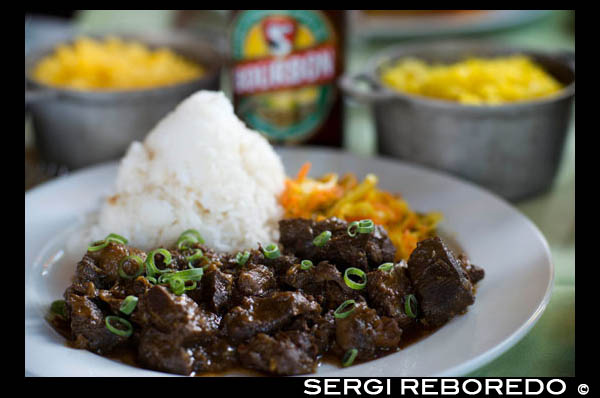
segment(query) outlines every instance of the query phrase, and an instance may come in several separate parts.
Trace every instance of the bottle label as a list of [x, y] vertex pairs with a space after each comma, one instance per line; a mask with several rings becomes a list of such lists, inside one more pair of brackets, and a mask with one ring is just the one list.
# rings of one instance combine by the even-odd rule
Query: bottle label
[[321, 11], [297, 10], [248, 10], [240, 13], [234, 22], [232, 34], [232, 53], [235, 63], [233, 70], [233, 87], [237, 102], [237, 112], [251, 127], [262, 132], [275, 141], [304, 141], [314, 134], [327, 118], [335, 99], [336, 55], [336, 39], [335, 32], [326, 16]]

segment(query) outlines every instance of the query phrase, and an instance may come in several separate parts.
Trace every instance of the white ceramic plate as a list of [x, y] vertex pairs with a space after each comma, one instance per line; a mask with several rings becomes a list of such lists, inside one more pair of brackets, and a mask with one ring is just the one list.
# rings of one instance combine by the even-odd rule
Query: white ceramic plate
[[[311, 176], [330, 172], [354, 172], [360, 177], [375, 172], [383, 189], [402, 193], [415, 210], [422, 211], [442, 211], [445, 217], [441, 229], [467, 253], [473, 263], [484, 267], [487, 276], [479, 284], [475, 303], [466, 314], [456, 317], [438, 331], [401, 351], [373, 361], [343, 369], [325, 363], [318, 369], [318, 376], [354, 376], [375, 377], [398, 376], [459, 376], [478, 368], [500, 355], [525, 335], [540, 317], [550, 299], [554, 274], [549, 248], [541, 232], [524, 216], [504, 201], [482, 189], [452, 177], [396, 161], [379, 158], [361, 158], [342, 152], [318, 149], [280, 149], [288, 175], [294, 175], [304, 161], [312, 161]], [[65, 242], [81, 225], [84, 215], [97, 209], [103, 197], [110, 193], [116, 176], [117, 164], [111, 163], [79, 171], [33, 189], [25, 194], [25, 360], [26, 374], [44, 376], [159, 376], [168, 374], [132, 367], [86, 351], [66, 347], [64, 339], [44, 321], [43, 315], [51, 302], [61, 297], [75, 269], [75, 259], [67, 259], [64, 253]]]

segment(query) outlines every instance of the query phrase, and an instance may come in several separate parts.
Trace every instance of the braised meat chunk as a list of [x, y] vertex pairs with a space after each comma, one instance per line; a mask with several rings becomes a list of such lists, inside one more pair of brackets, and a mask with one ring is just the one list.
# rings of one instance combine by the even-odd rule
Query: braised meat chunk
[[270, 333], [278, 330], [299, 316], [315, 317], [321, 313], [321, 306], [309, 296], [299, 292], [275, 292], [269, 296], [263, 298], [259, 297], [245, 297], [241, 305], [233, 308], [229, 312], [223, 319], [223, 331], [232, 342], [239, 343], [245, 341], [259, 333]]
[[238, 356], [236, 347], [228, 342], [225, 338], [220, 338], [210, 345], [198, 346], [193, 349], [194, 363], [194, 371], [199, 372], [217, 372], [225, 370], [237, 365], [238, 361]]
[[[306, 219], [288, 219], [279, 221], [280, 233], [280, 241], [286, 248], [299, 258], [312, 260], [313, 262], [328, 261], [343, 269], [353, 266], [365, 270], [375, 268], [383, 263], [394, 261], [396, 249], [384, 229], [380, 226], [374, 226], [374, 230], [369, 233], [357, 233], [352, 237], [348, 232], [348, 223], [335, 217], [318, 222]], [[313, 240], [325, 231], [329, 231], [332, 235], [323, 245], [319, 246], [314, 244]]]
[[287, 285], [305, 292], [313, 296], [319, 303], [323, 309], [328, 310], [335, 309], [345, 301], [351, 299], [362, 300], [362, 297], [358, 291], [351, 288], [344, 282], [343, 276], [336, 266], [326, 261], [322, 261], [315, 267], [305, 270], [298, 264], [288, 269], [287, 273], [282, 277], [282, 282]]
[[246, 367], [263, 371], [269, 373], [280, 375], [297, 375], [315, 372], [318, 363], [317, 358], [318, 348], [312, 336], [306, 332], [292, 331], [278, 332], [272, 337], [263, 333], [258, 334], [246, 344], [239, 345], [238, 350], [241, 364]]
[[237, 275], [236, 286], [238, 293], [242, 296], [257, 296], [262, 297], [267, 295], [273, 291], [278, 286], [273, 271], [265, 265], [259, 264], [247, 264], [249, 265], [241, 269]]
[[[201, 295], [201, 302], [207, 303], [210, 310], [217, 313], [221, 313], [230, 307], [230, 301], [233, 295], [234, 281], [234, 277], [230, 274], [222, 272], [215, 267], [211, 267], [205, 272], [201, 282]], [[195, 298], [197, 296], [191, 295]]]
[[106, 354], [110, 352], [119, 345], [125, 342], [128, 338], [112, 333], [105, 324], [106, 318], [110, 313], [108, 311], [102, 310], [96, 301], [87, 297], [74, 294], [69, 294], [66, 298], [66, 303], [70, 313], [70, 321], [71, 333], [75, 340], [75, 346], [86, 349], [101, 354]]
[[410, 294], [413, 294], [413, 287], [406, 268], [397, 265], [389, 271], [379, 270], [373, 271], [367, 274], [367, 290], [369, 302], [378, 313], [395, 319], [403, 330], [411, 328], [416, 325], [416, 319], [414, 314], [406, 314], [406, 302]]
[[415, 288], [416, 294], [423, 316], [423, 321], [427, 326], [434, 327], [441, 325], [456, 315], [465, 311], [468, 306], [474, 303], [473, 288], [468, 276], [455, 256], [439, 237], [435, 237], [419, 242], [416, 249], [412, 252], [408, 262], [408, 272]]
[[375, 357], [378, 352], [393, 350], [397, 348], [403, 331], [398, 326], [398, 325], [392, 318], [378, 316], [375, 310], [368, 307], [363, 303], [357, 303], [354, 310], [347, 317], [336, 319], [336, 342], [340, 353], [353, 349], [357, 349], [357, 358], [366, 360]]
[[119, 280], [119, 269], [121, 260], [125, 257], [132, 255], [140, 256], [144, 260], [146, 255], [141, 251], [123, 244], [109, 241], [108, 245], [100, 250], [92, 252], [87, 252], [77, 266], [74, 278], [74, 283], [81, 283], [92, 282], [97, 288], [104, 289], [110, 289], [114, 283]]
[[209, 344], [215, 341], [218, 333], [220, 318], [215, 314], [201, 308], [191, 299], [185, 295], [177, 296], [170, 292], [164, 286], [156, 286], [149, 290], [139, 303], [140, 317], [142, 329], [138, 352], [139, 359], [147, 366], [153, 369], [182, 374], [188, 374], [192, 372], [194, 365], [194, 360], [191, 348], [199, 344]]

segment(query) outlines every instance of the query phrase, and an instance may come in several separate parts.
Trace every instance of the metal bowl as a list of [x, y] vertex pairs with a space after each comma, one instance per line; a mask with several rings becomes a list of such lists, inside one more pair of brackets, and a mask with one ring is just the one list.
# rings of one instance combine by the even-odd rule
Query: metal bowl
[[[480, 184], [508, 199], [518, 200], [540, 193], [551, 186], [559, 164], [571, 116], [575, 89], [575, 70], [574, 53], [546, 53], [523, 49], [502, 47], [496, 43], [469, 42], [446, 42], [423, 45], [398, 46], [384, 51], [373, 58], [363, 71], [354, 75], [344, 75], [339, 82], [342, 90], [356, 100], [372, 104], [375, 116], [379, 152], [446, 171]], [[447, 63], [461, 60], [468, 56], [491, 57], [518, 53], [528, 55], [566, 87], [556, 95], [537, 100], [496, 106], [474, 106], [400, 93], [385, 86], [380, 79], [381, 69], [403, 57], [415, 57], [426, 61]]]
[[[204, 66], [207, 71], [202, 77], [182, 83], [148, 89], [113, 91], [86, 91], [52, 87], [38, 82], [31, 78], [32, 70], [40, 59], [52, 52], [58, 42], [30, 51], [25, 60], [25, 72], [26, 82], [25, 101], [26, 111], [30, 111], [35, 135], [36, 145], [44, 159], [73, 169], [100, 162], [118, 158], [123, 155], [130, 143], [135, 140], [142, 140], [149, 131], [166, 114], [175, 108], [178, 103], [193, 93], [201, 89], [215, 90], [219, 88], [220, 70], [223, 63], [223, 57], [219, 49], [206, 40], [178, 32], [165, 32], [158, 34], [118, 34], [125, 39], [133, 39], [147, 45], [151, 48], [166, 47], [183, 56]], [[91, 35], [98, 38], [103, 35]]]

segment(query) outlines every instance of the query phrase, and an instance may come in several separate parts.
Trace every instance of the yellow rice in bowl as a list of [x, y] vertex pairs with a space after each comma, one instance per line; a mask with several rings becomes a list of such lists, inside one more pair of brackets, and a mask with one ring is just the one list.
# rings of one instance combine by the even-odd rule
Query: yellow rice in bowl
[[528, 57], [523, 55], [510, 56], [486, 59], [482, 58], [469, 58], [462, 61], [450, 64], [430, 64], [415, 58], [404, 58], [383, 69], [381, 73], [381, 78], [384, 84], [393, 89], [404, 93], [474, 105], [497, 105], [520, 101], [526, 101], [554, 95], [562, 89], [563, 85]]

